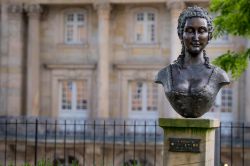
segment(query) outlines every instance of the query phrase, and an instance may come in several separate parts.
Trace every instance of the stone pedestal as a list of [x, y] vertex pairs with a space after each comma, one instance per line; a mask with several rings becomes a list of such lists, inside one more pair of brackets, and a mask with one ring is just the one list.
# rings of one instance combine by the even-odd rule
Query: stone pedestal
[[159, 118], [159, 124], [164, 130], [164, 149], [163, 166], [180, 166], [178, 165], [185, 166], [214, 166], [215, 142], [215, 129], [220, 126], [219, 120], [211, 119], [185, 119], [163, 118]]

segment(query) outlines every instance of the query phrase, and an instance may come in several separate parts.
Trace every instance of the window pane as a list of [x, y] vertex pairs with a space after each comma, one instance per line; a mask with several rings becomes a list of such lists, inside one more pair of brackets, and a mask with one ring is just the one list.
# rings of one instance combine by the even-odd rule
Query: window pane
[[131, 100], [132, 98], [131, 109], [133, 111], [142, 111], [142, 93], [143, 83], [141, 82], [137, 82], [133, 81], [132, 83], [131, 81]]
[[142, 23], [137, 23], [135, 27], [136, 41], [138, 42], [142, 42], [143, 40], [144, 28]]
[[137, 13], [137, 21], [143, 21], [144, 19], [144, 13]]
[[62, 81], [61, 84], [62, 82], [62, 86], [61, 93], [62, 91], [61, 95], [62, 93], [61, 100], [62, 100], [61, 103], [61, 109], [64, 110], [71, 110], [72, 108], [72, 92], [73, 82], [71, 81]]
[[73, 40], [73, 36], [74, 32], [73, 25], [67, 25], [66, 28], [66, 41], [68, 42], [72, 42]]
[[76, 81], [76, 88], [77, 98], [76, 96], [77, 102], [77, 110], [86, 110], [88, 109], [87, 90], [87, 82], [86, 80], [82, 80], [80, 81]]
[[153, 24], [149, 24], [148, 27], [148, 32], [150, 40], [149, 38], [149, 40], [152, 42], [156, 41], [155, 40], [155, 25]]
[[148, 21], [154, 21], [155, 19], [155, 14], [153, 13], [148, 13]]
[[80, 22], [84, 22], [84, 14], [83, 13], [79, 13], [77, 16], [77, 21]]
[[222, 95], [221, 100], [222, 98], [221, 112], [230, 112], [232, 111], [233, 101], [232, 96], [233, 98], [233, 92], [231, 87], [229, 86], [225, 87], [222, 90]]
[[148, 82], [147, 85], [147, 111], [157, 111], [158, 109], [158, 102], [157, 104], [158, 98], [158, 89], [157, 85], [151, 82]]
[[67, 14], [67, 22], [73, 22], [74, 20], [74, 14], [72, 12], [71, 14]]
[[86, 38], [86, 29], [84, 25], [79, 25], [77, 29], [78, 30], [77, 34], [77, 38], [78, 38], [77, 42], [82, 43], [83, 43]]

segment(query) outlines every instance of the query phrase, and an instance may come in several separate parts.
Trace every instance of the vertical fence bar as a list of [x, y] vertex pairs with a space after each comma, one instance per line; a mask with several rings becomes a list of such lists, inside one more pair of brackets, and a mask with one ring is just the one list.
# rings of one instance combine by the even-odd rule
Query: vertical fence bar
[[14, 156], [15, 160], [14, 158], [15, 161], [15, 166], [16, 166], [17, 160], [16, 162], [17, 158], [17, 120], [16, 118], [15, 125], [15, 147], [14, 151], [15, 149]]
[[123, 166], [125, 163], [125, 140], [126, 126], [126, 122], [124, 119], [124, 128], [123, 141]]
[[83, 134], [83, 166], [85, 166], [85, 136], [86, 126], [85, 128], [86, 124], [86, 122], [84, 119], [84, 125], [83, 123], [84, 126], [83, 131], [84, 129]]
[[245, 150], [245, 143], [244, 140], [245, 142], [244, 136], [245, 138], [245, 133], [244, 135], [245, 131], [244, 130], [245, 126], [243, 121], [242, 126], [242, 166], [244, 166]]
[[114, 129], [113, 138], [113, 166], [114, 166], [115, 162], [115, 157], [114, 159], [115, 153], [115, 144], [116, 130], [116, 122], [114, 119], [113, 131]]
[[144, 162], [143, 162], [145, 166], [146, 164], [146, 133], [147, 135], [146, 131], [146, 126], [147, 128], [146, 124], [147, 126], [146, 121], [145, 119], [144, 124]]
[[4, 151], [5, 154], [4, 159], [5, 157], [4, 161], [4, 165], [6, 166], [7, 158], [7, 133], [8, 135], [7, 131], [7, 127], [8, 123], [7, 118], [5, 121], [5, 153]]
[[46, 155], [47, 151], [47, 121], [46, 119], [45, 126], [45, 166], [47, 163], [47, 153]]
[[233, 123], [231, 121], [231, 138], [230, 151], [231, 155], [230, 153], [231, 162], [231, 166], [233, 166], [233, 125], [232, 127]]
[[105, 166], [105, 154], [104, 156], [105, 152], [105, 134], [106, 130], [105, 132], [106, 128], [105, 130], [106, 126], [105, 121], [104, 119], [104, 123], [103, 126], [104, 124], [103, 133], [103, 147], [102, 158], [103, 166]]
[[219, 132], [220, 140], [219, 139], [220, 145], [219, 151], [220, 159], [220, 163], [222, 163], [221, 156], [222, 158], [222, 151], [221, 153], [222, 145], [222, 131], [221, 133], [222, 129], [222, 123], [220, 122]]
[[37, 164], [37, 150], [38, 136], [38, 120], [36, 117], [35, 130], [35, 151], [34, 156], [35, 154], [34, 166], [38, 165]]
[[94, 138], [93, 151], [93, 166], [95, 166], [95, 136], [96, 124], [94, 119], [94, 131], [93, 135], [94, 133]]
[[25, 164], [27, 161], [27, 136], [28, 130], [27, 132], [28, 128], [27, 126], [28, 126], [27, 118], [26, 120], [25, 123]]
[[[75, 152], [76, 148], [75, 150], [76, 138], [76, 120], [74, 120], [74, 138], [73, 147], [74, 153], [73, 151], [74, 155], [74, 158], [77, 158], [75, 156]], [[75, 162], [75, 161], [74, 160], [74, 162]]]
[[154, 135], [155, 133], [154, 147], [154, 166], [156, 165], [156, 143], [157, 129], [157, 123], [155, 120], [155, 131]]
[[136, 147], [135, 146], [136, 142], [135, 144], [136, 138], [136, 121], [134, 121], [134, 125], [133, 126], [134, 130], [133, 137], [133, 164], [135, 165], [136, 164], [135, 157], [135, 151]]
[[64, 152], [64, 166], [66, 165], [66, 120], [64, 120], [64, 146], [63, 144]]
[[[56, 145], [57, 141], [56, 143], [57, 135], [57, 120], [55, 120], [54, 126], [55, 124], [54, 133], [54, 162], [56, 158], [56, 152], [57, 154], [56, 149]], [[57, 163], [56, 162], [56, 164], [57, 164]]]

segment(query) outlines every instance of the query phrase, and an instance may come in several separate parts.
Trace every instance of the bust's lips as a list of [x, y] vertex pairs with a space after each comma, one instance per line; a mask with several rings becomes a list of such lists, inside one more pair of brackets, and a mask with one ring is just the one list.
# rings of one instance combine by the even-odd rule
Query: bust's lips
[[200, 47], [201, 44], [199, 43], [192, 43], [191, 45], [194, 47]]

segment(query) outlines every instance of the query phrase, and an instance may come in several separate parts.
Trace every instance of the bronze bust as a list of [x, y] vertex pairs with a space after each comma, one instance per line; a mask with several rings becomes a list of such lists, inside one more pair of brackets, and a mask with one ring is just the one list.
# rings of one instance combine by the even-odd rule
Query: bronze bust
[[211, 39], [213, 30], [212, 21], [207, 12], [202, 8], [196, 6], [194, 7], [189, 7], [180, 14], [178, 21], [178, 27], [177, 27], [179, 39], [181, 40], [182, 48], [181, 54], [179, 56], [176, 61], [162, 69], [158, 73], [156, 77], [155, 82], [163, 85], [166, 97], [167, 97], [170, 103], [177, 113], [186, 118], [196, 118], [201, 116], [209, 110], [213, 104], [217, 94], [221, 87], [230, 83], [230, 81], [225, 71], [224, 71], [218, 67], [211, 65], [204, 49]]

